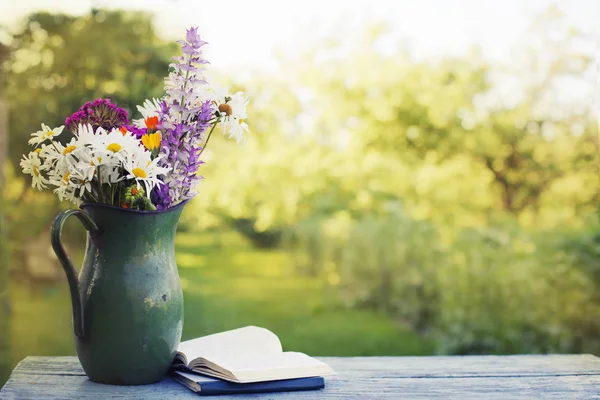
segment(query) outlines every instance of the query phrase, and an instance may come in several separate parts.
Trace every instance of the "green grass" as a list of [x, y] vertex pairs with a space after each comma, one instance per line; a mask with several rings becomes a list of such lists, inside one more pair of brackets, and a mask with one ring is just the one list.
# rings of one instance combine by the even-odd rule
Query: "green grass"
[[[350, 310], [342, 306], [334, 291], [320, 279], [298, 276], [291, 269], [288, 255], [281, 251], [256, 250], [237, 238], [225, 238], [225, 247], [215, 246], [214, 238], [208, 235], [197, 236], [179, 233], [176, 246], [178, 263], [185, 299], [185, 317], [183, 340], [251, 324], [265, 327], [274, 331], [280, 338], [285, 349], [300, 351], [315, 355], [409, 355], [432, 354], [433, 344], [404, 329], [385, 316], [362, 310]], [[11, 326], [11, 358], [13, 366], [27, 355], [75, 355], [72, 337], [70, 301], [66, 284], [50, 287], [33, 288], [14, 283], [11, 288], [12, 311]], [[0, 375], [0, 385], [4, 382]]]

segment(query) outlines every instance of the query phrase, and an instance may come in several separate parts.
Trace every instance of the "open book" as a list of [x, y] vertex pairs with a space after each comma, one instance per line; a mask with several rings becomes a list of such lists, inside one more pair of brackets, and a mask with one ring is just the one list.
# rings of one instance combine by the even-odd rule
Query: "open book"
[[281, 343], [276, 335], [267, 329], [252, 326], [248, 326], [187, 341], [180, 343], [173, 367], [183, 366], [194, 372], [238, 383], [258, 382], [328, 375], [334, 372], [327, 364], [301, 353], [293, 352], [283, 352]]

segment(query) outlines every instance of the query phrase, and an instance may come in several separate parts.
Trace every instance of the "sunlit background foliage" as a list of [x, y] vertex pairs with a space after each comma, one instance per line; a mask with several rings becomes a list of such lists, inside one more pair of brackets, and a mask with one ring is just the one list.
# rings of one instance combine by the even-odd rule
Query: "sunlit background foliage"
[[[581, 102], [569, 93], [590, 90], [593, 63], [589, 37], [566, 23], [559, 9], [552, 7], [534, 19], [509, 65], [490, 61], [476, 48], [463, 57], [415, 59], [407, 48], [381, 52], [388, 28], [383, 22], [279, 52], [280, 74], [257, 71], [239, 76], [215, 73], [216, 77], [246, 92], [251, 99], [249, 114], [252, 133], [241, 147], [218, 137], [207, 151], [200, 194], [187, 207], [178, 234], [177, 253], [186, 301], [184, 339], [248, 324], [263, 325], [278, 333], [285, 347], [318, 355], [371, 355], [581, 352], [600, 353], [600, 229], [596, 212], [600, 199], [598, 127], [591, 98]], [[178, 47], [156, 34], [150, 13], [96, 10], [82, 16], [43, 12], [30, 14], [16, 30], [3, 30], [7, 39], [1, 49], [0, 96], [8, 106], [8, 158], [4, 165], [3, 207], [3, 251], [9, 250], [6, 268], [11, 284], [2, 294], [9, 311], [9, 323], [2, 335], [0, 383], [24, 355], [73, 355], [68, 291], [59, 265], [55, 262], [48, 241], [49, 224], [55, 212], [70, 205], [60, 204], [54, 196], [34, 191], [17, 167], [29, 134], [37, 130], [41, 121], [57, 126], [84, 101], [107, 96], [131, 112], [147, 97], [160, 96], [170, 57]], [[67, 231], [71, 252], [81, 258], [83, 231], [74, 224]]]

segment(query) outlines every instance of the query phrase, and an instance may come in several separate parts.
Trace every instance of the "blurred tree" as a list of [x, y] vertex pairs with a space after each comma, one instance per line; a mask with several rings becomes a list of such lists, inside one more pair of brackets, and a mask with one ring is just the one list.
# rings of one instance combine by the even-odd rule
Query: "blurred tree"
[[100, 97], [110, 98], [130, 112], [136, 112], [135, 106], [142, 103], [144, 99], [161, 95], [163, 91], [163, 78], [167, 75], [170, 56], [176, 51], [175, 44], [167, 44], [155, 35], [150, 14], [139, 12], [93, 10], [89, 15], [78, 17], [63, 14], [35, 13], [26, 18], [22, 29], [13, 35], [11, 56], [5, 64], [6, 78], [4, 85], [6, 95], [10, 102], [11, 160], [16, 167], [22, 154], [28, 151], [27, 138], [30, 133], [38, 130], [41, 122], [54, 126], [63, 125], [65, 118], [75, 111], [85, 102]]
[[[10, 373], [9, 366], [10, 359], [9, 355], [10, 351], [9, 323], [11, 314], [9, 288], [9, 271], [10, 259], [8, 241], [6, 240], [8, 236], [5, 209], [4, 205], [6, 200], [4, 190], [6, 180], [4, 171], [7, 159], [8, 131], [8, 114], [1, 83], [0, 84], [0, 382], [4, 382]], [[0, 41], [0, 81], [4, 79], [4, 74], [2, 69], [3, 61], [8, 55], [8, 47], [4, 45]]]
[[[593, 57], [586, 45], [589, 41], [583, 33], [568, 25], [562, 13], [554, 6], [535, 18], [522, 40], [513, 63], [508, 67], [495, 72], [496, 88], [505, 84], [505, 88], [486, 93], [488, 99], [483, 99], [485, 116], [476, 122], [471, 132], [494, 132], [493, 136], [481, 136], [472, 152], [493, 175], [496, 189], [500, 194], [502, 209], [517, 215], [528, 209], [536, 214], [543, 204], [542, 198], [558, 182], [564, 190], [560, 180], [569, 176], [587, 180], [594, 179], [590, 174], [597, 175], [598, 156], [594, 144], [598, 136], [597, 125], [592, 122], [592, 104], [589, 99], [592, 94], [587, 76], [592, 68]], [[597, 192], [583, 191], [584, 196], [578, 200], [585, 203], [597, 202]]]
[[[365, 149], [373, 148], [383, 155], [399, 158], [416, 167], [431, 164], [443, 169], [461, 160], [468, 160], [469, 176], [474, 171], [485, 171], [489, 191], [495, 198], [483, 209], [471, 207], [470, 212], [506, 211], [514, 215], [538, 215], [543, 206], [552, 205], [555, 212], [563, 206], [588, 207], [598, 201], [598, 155], [594, 145], [597, 141], [597, 127], [592, 118], [588, 76], [592, 68], [588, 39], [580, 32], [566, 25], [563, 16], [553, 8], [535, 20], [522, 42], [521, 55], [510, 66], [490, 65], [475, 50], [465, 58], [415, 62], [407, 53], [382, 51], [380, 44], [386, 40], [385, 28], [355, 35], [351, 43], [331, 41], [288, 61], [286, 67], [298, 71], [303, 91], [310, 94], [314, 131], [336, 143], [352, 141]], [[462, 182], [453, 182], [458, 188]]]
[[[270, 230], [279, 231], [315, 214], [324, 217], [345, 209], [357, 218], [380, 210], [387, 200], [400, 198], [414, 217], [432, 219], [441, 230], [451, 231], [463, 227], [481, 226], [509, 214], [519, 217], [525, 225], [553, 226], [578, 223], [577, 215], [590, 211], [599, 193], [598, 155], [594, 144], [597, 128], [592, 122], [589, 104], [561, 104], [569, 89], [586, 81], [582, 74], [590, 69], [590, 58], [575, 44], [585, 39], [581, 34], [562, 26], [562, 18], [551, 13], [541, 17], [528, 37], [544, 40], [521, 50], [524, 56], [509, 67], [488, 63], [476, 49], [463, 58], [416, 61], [399, 46], [395, 51], [382, 51], [382, 44], [389, 40], [385, 26], [375, 26], [370, 30], [348, 33], [345, 40], [321, 40], [281, 56], [283, 74], [256, 75], [241, 87], [252, 99], [250, 112], [252, 133], [248, 144], [239, 148], [229, 143], [215, 143], [210, 154], [229, 154], [232, 160], [226, 169], [210, 159], [203, 169], [208, 179], [197, 202], [216, 219], [202, 213], [201, 224], [212, 224], [240, 220], [249, 236]], [[559, 36], [543, 39], [554, 28]]]

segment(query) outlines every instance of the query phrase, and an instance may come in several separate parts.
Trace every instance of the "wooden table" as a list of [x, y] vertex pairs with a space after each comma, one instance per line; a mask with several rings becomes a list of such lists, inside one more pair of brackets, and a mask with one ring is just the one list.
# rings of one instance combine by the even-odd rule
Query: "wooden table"
[[[354, 358], [320, 357], [337, 371], [337, 375], [326, 379], [326, 388], [320, 391], [295, 392], [213, 397], [220, 399], [335, 399], [600, 399], [600, 359], [591, 355], [526, 355], [520, 356], [412, 357], [358, 357]], [[117, 386], [98, 384], [88, 381], [76, 357], [27, 357], [14, 370], [9, 380], [0, 392], [0, 399], [109, 399], [118, 398], [151, 400], [156, 399], [199, 399], [198, 395], [167, 377], [161, 383], [141, 386]]]

